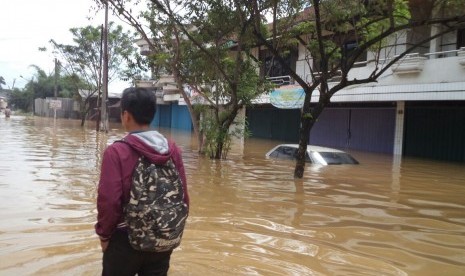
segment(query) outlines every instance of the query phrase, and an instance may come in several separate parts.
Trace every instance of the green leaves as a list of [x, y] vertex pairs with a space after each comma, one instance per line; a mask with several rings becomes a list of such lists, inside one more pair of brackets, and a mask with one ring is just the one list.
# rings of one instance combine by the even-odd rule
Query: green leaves
[[[71, 28], [70, 31], [73, 35], [73, 44], [61, 44], [51, 39], [51, 43], [54, 48], [55, 52], [62, 60], [63, 68], [68, 75], [75, 74], [85, 81], [87, 85], [91, 87], [91, 90], [96, 90], [99, 82], [101, 61], [101, 45], [102, 27], [87, 26], [78, 28]], [[123, 27], [110, 21], [108, 35], [109, 63], [109, 82], [115, 78], [126, 79], [130, 79], [139, 74], [145, 68], [143, 63], [133, 42], [135, 38], [131, 33], [123, 31]]]
[[360, 35], [361, 40], [365, 42], [371, 40], [389, 30], [401, 25], [407, 24], [411, 17], [407, 1], [401, 0], [394, 0], [392, 1], [376, 1], [370, 5], [368, 12], [373, 11], [373, 13], [368, 13], [364, 16], [360, 18], [356, 25], [356, 29]]

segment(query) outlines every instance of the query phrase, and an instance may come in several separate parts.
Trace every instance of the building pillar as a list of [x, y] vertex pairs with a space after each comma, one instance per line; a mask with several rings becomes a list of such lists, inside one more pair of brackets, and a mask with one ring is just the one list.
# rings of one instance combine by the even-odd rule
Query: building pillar
[[[434, 53], [442, 51], [439, 38], [435, 38], [430, 41], [430, 46], [429, 51], [430, 53]], [[435, 36], [436, 35], [441, 31], [441, 27], [437, 25], [432, 25], [431, 28], [431, 36]], [[437, 58], [436, 54], [429, 58]]]
[[403, 139], [404, 125], [405, 103], [404, 101], [397, 101], [396, 116], [395, 132], [394, 139], [394, 145], [393, 154], [401, 156], [403, 151]]
[[[238, 113], [235, 119], [235, 124], [231, 125], [229, 130], [231, 131], [229, 132], [240, 132], [244, 133], [246, 129], [245, 130], [246, 113], [246, 109], [247, 108], [243, 107], [238, 111]], [[231, 148], [230, 152], [233, 152], [238, 154], [242, 154], [244, 153], [244, 149], [245, 139], [244, 135], [240, 135], [239, 137], [231, 137]]]

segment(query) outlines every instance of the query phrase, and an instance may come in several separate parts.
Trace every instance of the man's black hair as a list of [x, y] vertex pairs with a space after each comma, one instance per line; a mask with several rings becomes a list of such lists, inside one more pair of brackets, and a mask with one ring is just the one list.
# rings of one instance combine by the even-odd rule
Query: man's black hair
[[127, 111], [132, 114], [133, 118], [137, 123], [142, 125], [151, 123], [154, 117], [156, 110], [156, 98], [154, 93], [144, 88], [134, 87], [126, 88], [123, 92], [121, 100], [121, 112]]

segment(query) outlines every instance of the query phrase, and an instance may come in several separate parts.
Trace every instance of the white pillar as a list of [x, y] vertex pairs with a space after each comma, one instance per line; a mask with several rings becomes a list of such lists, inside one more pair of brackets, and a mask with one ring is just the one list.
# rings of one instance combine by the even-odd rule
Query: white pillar
[[397, 102], [396, 115], [396, 123], [395, 127], [394, 144], [393, 154], [396, 155], [402, 155], [403, 147], [403, 139], [404, 125], [405, 103], [404, 101], [399, 101]]
[[[438, 52], [442, 51], [439, 38], [435, 38], [430, 41], [430, 47], [429, 52], [432, 53]], [[441, 31], [441, 27], [438, 25], [432, 25], [431, 28], [431, 36], [435, 36], [436, 35]], [[433, 58], [437, 58], [436, 54], [431, 57]]]
[[[239, 131], [244, 132], [245, 130], [246, 110], [245, 106], [239, 110], [237, 115], [234, 121], [237, 123], [230, 126], [230, 132], [238, 131], [235, 129], [239, 128]], [[244, 153], [244, 147], [245, 139], [243, 135], [241, 135], [240, 138], [236, 137], [232, 137], [231, 146], [231, 152], [242, 154]]]

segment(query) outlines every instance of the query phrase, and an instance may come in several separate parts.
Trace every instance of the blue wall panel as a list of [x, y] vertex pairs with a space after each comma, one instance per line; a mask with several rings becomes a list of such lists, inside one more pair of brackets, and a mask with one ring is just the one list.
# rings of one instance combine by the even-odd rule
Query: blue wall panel
[[351, 109], [351, 136], [349, 148], [359, 150], [383, 153], [393, 153], [395, 126], [395, 118], [396, 116], [394, 108], [363, 108], [359, 109]]
[[332, 147], [343, 149], [351, 149], [384, 153], [392, 153], [393, 149], [395, 125], [395, 108], [326, 108], [318, 119], [310, 133], [310, 144]]
[[345, 148], [349, 142], [349, 135], [348, 137], [349, 127], [350, 109], [346, 108], [340, 108], [334, 109], [326, 108], [319, 117], [313, 127], [310, 134], [310, 144], [324, 146], [340, 148]]
[[172, 105], [171, 114], [171, 128], [175, 129], [179, 129], [183, 130], [192, 131], [192, 124], [190, 116], [189, 111], [186, 105]]
[[160, 127], [165, 128], [179, 129], [183, 130], [192, 131], [192, 124], [189, 112], [187, 106], [174, 104], [172, 105], [157, 105], [156, 115], [151, 123], [151, 128], [156, 128]]
[[155, 113], [154, 119], [152, 121], [150, 125], [152, 128], [156, 128], [159, 127], [160, 121], [160, 112], [158, 110], [158, 105], [157, 107], [157, 111]]
[[157, 105], [156, 112], [155, 116], [150, 125], [151, 125], [152, 128], [163, 127], [170, 128], [171, 126], [171, 105]]
[[157, 110], [158, 108], [157, 112], [159, 112], [159, 117], [160, 115], [159, 122], [159, 127], [168, 128], [172, 127], [171, 126], [171, 105], [158, 105]]

